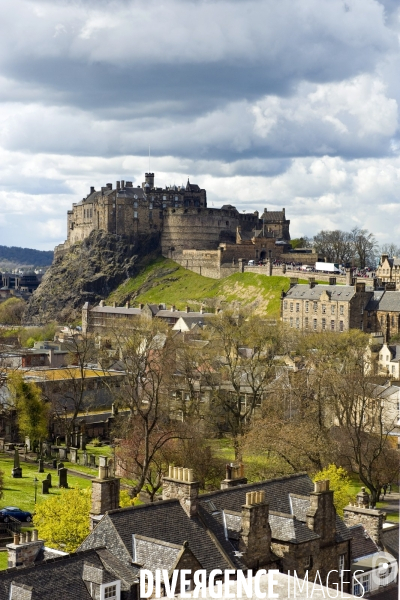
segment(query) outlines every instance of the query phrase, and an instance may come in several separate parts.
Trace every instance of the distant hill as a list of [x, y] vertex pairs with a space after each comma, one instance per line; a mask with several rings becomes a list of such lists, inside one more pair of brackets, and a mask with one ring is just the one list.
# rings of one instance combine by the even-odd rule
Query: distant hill
[[9, 247], [0, 245], [0, 263], [10, 263], [16, 266], [23, 266], [25, 265], [42, 267], [51, 265], [54, 255], [53, 251], [42, 251], [34, 249], [17, 247]]

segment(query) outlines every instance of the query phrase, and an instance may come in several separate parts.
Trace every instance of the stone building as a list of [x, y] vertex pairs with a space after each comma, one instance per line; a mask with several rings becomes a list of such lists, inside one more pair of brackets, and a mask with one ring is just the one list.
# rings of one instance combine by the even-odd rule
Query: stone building
[[291, 278], [291, 286], [287, 293], [283, 293], [282, 300], [282, 319], [291, 327], [307, 331], [330, 331], [343, 332], [351, 328], [364, 329], [363, 314], [366, 307], [373, 294], [372, 290], [367, 290], [364, 282], [344, 285], [336, 285], [336, 278], [331, 276], [329, 285], [316, 284], [314, 278], [309, 278], [309, 284], [298, 284], [296, 278]]
[[400, 289], [400, 258], [395, 257], [391, 257], [387, 254], [382, 254], [381, 259], [380, 257], [379, 265], [376, 271], [376, 276], [383, 282], [390, 282], [395, 284], [395, 289]]
[[386, 283], [382, 289], [378, 287], [379, 283], [376, 277], [373, 281], [373, 286], [366, 286], [365, 281], [357, 281], [351, 276], [351, 271], [347, 269], [346, 278], [346, 285], [336, 285], [336, 277], [330, 277], [327, 285], [315, 283], [315, 278], [311, 277], [308, 284], [298, 284], [298, 278], [291, 278], [290, 288], [287, 292], [282, 294], [281, 307], [281, 317], [291, 327], [306, 331], [331, 331], [342, 332], [351, 329], [360, 329], [368, 333], [382, 334], [383, 338], [387, 340], [400, 333], [400, 291], [392, 291], [392, 283]]

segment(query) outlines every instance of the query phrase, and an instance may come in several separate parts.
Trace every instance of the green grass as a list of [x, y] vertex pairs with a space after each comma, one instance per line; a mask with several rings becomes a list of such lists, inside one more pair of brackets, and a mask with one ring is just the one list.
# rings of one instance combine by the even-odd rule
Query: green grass
[[[13, 467], [13, 459], [0, 454], [0, 469], [4, 474], [4, 479], [3, 496], [0, 500], [0, 506], [16, 506], [26, 511], [34, 512], [34, 498], [35, 494], [34, 487], [34, 480], [35, 476], [39, 481], [37, 485], [37, 503], [42, 502], [54, 495], [59, 495], [61, 491], [57, 488], [58, 480], [58, 476], [56, 471], [51, 469], [45, 469], [45, 473], [38, 473], [38, 468], [36, 464], [21, 462], [22, 472], [23, 477], [19, 479], [11, 477], [11, 471]], [[68, 475], [68, 483], [70, 487], [75, 487], [86, 488], [91, 485], [91, 481], [76, 476]], [[49, 471], [52, 476], [52, 483], [53, 487], [49, 490], [49, 494], [44, 496], [41, 492], [41, 483], [45, 478]]]
[[3, 551], [1, 552], [0, 553], [0, 571], [2, 571], [8, 568], [8, 553], [7, 551]]
[[272, 317], [278, 317], [280, 310], [280, 301], [281, 291], [289, 289], [289, 278], [276, 276], [270, 277], [253, 273], [236, 273], [222, 280], [217, 280], [201, 276], [180, 266], [171, 260], [163, 258], [158, 258], [145, 268], [137, 277], [129, 279], [115, 290], [107, 299], [107, 303], [116, 302], [118, 306], [123, 304], [128, 300], [136, 304], [147, 303], [174, 305], [179, 309], [184, 309], [188, 303], [193, 309], [199, 308], [201, 304], [212, 306], [219, 305], [220, 302], [240, 302], [242, 306], [251, 306], [260, 314], [267, 314]]

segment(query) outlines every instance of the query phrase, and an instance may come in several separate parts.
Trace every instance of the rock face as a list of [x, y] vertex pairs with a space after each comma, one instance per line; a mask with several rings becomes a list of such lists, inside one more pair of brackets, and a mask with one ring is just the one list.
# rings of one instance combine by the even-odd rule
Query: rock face
[[24, 323], [29, 324], [43, 324], [52, 320], [62, 323], [70, 323], [81, 316], [81, 308], [85, 302], [96, 303], [105, 298], [120, 284], [128, 278], [135, 276], [148, 261], [149, 255], [152, 256], [159, 251], [159, 234], [148, 236], [135, 244], [130, 243], [129, 238], [96, 230], [91, 233], [88, 238], [71, 246], [68, 250], [56, 253], [52, 265], [45, 275], [41, 284], [32, 295], [24, 316]]

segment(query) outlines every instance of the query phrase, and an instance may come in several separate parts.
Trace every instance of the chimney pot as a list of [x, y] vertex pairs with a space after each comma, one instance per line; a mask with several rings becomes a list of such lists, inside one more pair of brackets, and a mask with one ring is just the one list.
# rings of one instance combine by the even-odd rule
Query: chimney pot
[[171, 465], [169, 465], [169, 472], [168, 474], [169, 478], [173, 478], [173, 466]]
[[120, 181], [116, 181], [116, 189], [119, 190], [120, 190]]
[[14, 533], [13, 540], [14, 545], [19, 545], [20, 543], [20, 535], [18, 533]]
[[190, 307], [188, 306], [186, 306], [186, 313], [189, 313], [190, 311]]
[[141, 310], [143, 310], [144, 306], [144, 304], [142, 303], [139, 305]]

